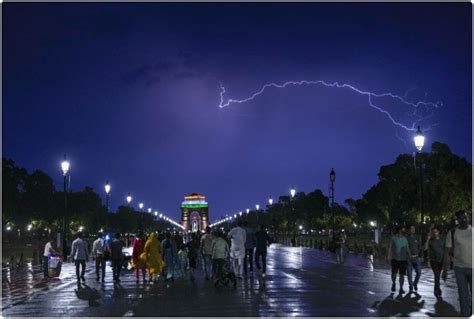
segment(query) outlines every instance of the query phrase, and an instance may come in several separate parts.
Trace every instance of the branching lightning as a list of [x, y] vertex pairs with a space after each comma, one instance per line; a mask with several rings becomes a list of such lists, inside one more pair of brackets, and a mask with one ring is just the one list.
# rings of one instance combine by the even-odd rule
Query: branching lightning
[[[339, 84], [338, 82], [328, 83], [322, 80], [315, 81], [303, 80], [301, 81], [289, 81], [282, 84], [270, 83], [263, 85], [261, 89], [252, 94], [248, 97], [243, 99], [228, 99], [225, 101], [224, 97], [226, 90], [221, 82], [220, 102], [219, 107], [222, 108], [226, 107], [232, 104], [242, 104], [250, 101], [263, 94], [265, 90], [272, 87], [282, 89], [288, 86], [319, 85], [323, 85], [332, 88], [342, 88], [349, 89], [361, 95], [367, 96], [369, 106], [384, 114], [394, 125], [408, 131], [415, 131], [418, 123], [434, 115], [432, 111], [429, 115], [423, 117], [418, 114], [418, 109], [422, 107], [431, 110], [442, 106], [442, 102], [430, 102], [422, 101], [412, 102], [407, 100], [408, 91], [404, 96], [397, 95], [392, 93], [375, 93], [359, 89], [349, 84]], [[416, 116], [418, 118], [410, 125], [406, 125], [396, 120], [389, 111], [378, 105], [376, 105], [374, 100], [380, 98], [390, 98], [398, 101], [405, 105], [413, 108], [412, 116]], [[425, 128], [425, 130], [429, 130], [431, 128]]]

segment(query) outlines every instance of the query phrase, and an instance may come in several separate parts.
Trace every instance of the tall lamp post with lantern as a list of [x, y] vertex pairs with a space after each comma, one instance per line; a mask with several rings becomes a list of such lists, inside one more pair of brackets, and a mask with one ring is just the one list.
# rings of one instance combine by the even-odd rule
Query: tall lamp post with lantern
[[70, 167], [70, 164], [66, 157], [66, 154], [64, 154], [64, 158], [61, 164], [61, 168], [63, 172], [64, 200], [64, 205], [65, 203], [64, 210], [62, 226], [62, 235], [61, 242], [63, 253], [63, 257], [64, 259], [67, 254], [66, 247], [66, 238], [67, 232], [66, 228], [67, 222], [67, 193], [68, 175]]
[[111, 190], [111, 186], [107, 180], [106, 183], [104, 187], [106, 195], [106, 204], [107, 214], [109, 211], [109, 195]]
[[419, 184], [420, 204], [421, 224], [424, 224], [424, 207], [423, 190], [423, 186], [422, 163], [422, 156], [421, 156], [425, 141], [425, 138], [420, 128], [420, 126], [419, 125], [416, 133], [414, 137], [414, 143], [417, 150], [417, 152], [415, 155], [415, 159], [417, 163], [419, 174]]

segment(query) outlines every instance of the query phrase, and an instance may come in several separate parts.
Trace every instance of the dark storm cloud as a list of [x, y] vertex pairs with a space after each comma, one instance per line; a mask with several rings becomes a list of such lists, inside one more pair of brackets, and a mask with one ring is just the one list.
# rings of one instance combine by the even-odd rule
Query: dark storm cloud
[[148, 87], [152, 86], [158, 83], [164, 78], [187, 79], [198, 78], [204, 76], [204, 73], [199, 70], [204, 60], [197, 55], [182, 51], [177, 54], [175, 61], [157, 61], [153, 63], [145, 64], [140, 65], [132, 69], [121, 78], [122, 82], [128, 85], [144, 85]]

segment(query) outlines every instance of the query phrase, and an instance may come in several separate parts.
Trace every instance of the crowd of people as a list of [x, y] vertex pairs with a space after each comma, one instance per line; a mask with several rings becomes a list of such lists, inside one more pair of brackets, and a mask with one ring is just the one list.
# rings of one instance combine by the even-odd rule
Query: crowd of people
[[[179, 278], [188, 278], [194, 282], [199, 259], [202, 263], [206, 281], [212, 279], [216, 282], [224, 276], [224, 265], [229, 261], [237, 280], [254, 274], [254, 264], [260, 278], [265, 278], [267, 249], [271, 242], [270, 238], [263, 225], [256, 231], [245, 222], [240, 221], [227, 234], [217, 229], [211, 232], [211, 228], [207, 227], [204, 234], [198, 232], [183, 236], [176, 232], [152, 232], [146, 238], [144, 233], [140, 232], [131, 240], [132, 250], [130, 264], [135, 273], [137, 284], [140, 280], [140, 271], [143, 282], [156, 282], [160, 277], [167, 281], [173, 281]], [[467, 212], [459, 210], [456, 214], [456, 227], [450, 230], [443, 236], [441, 227], [432, 226], [424, 239], [418, 234], [414, 225], [409, 226], [407, 233], [404, 226], [398, 226], [390, 240], [386, 260], [391, 265], [392, 292], [396, 292], [396, 282], [398, 277], [399, 293], [403, 295], [405, 276], [407, 276], [409, 292], [417, 292], [421, 274], [421, 267], [424, 256], [434, 275], [434, 295], [441, 299], [442, 293], [440, 279], [447, 279], [448, 268], [454, 270], [459, 296], [461, 315], [471, 314], [472, 301], [472, 230]], [[103, 234], [99, 233], [90, 253], [87, 244], [82, 238], [82, 233], [78, 232], [72, 246], [70, 258], [75, 261], [77, 280], [85, 281], [84, 275], [86, 264], [90, 255], [95, 262], [96, 279], [105, 281], [105, 262], [110, 259], [113, 270], [113, 280], [120, 281], [120, 275], [124, 262], [123, 248], [126, 244], [119, 233], [115, 234], [113, 240], [105, 240]], [[337, 263], [344, 263], [344, 247], [348, 237], [342, 232], [336, 236], [335, 259]], [[48, 276], [48, 256], [56, 253], [50, 240], [44, 247], [44, 262], [45, 276]]]
[[[403, 288], [405, 275], [407, 275], [410, 293], [418, 290], [418, 283], [420, 279], [422, 258], [426, 255], [428, 266], [433, 270], [434, 282], [433, 292], [437, 298], [441, 298], [442, 294], [440, 279], [447, 279], [448, 269], [453, 268], [458, 290], [460, 306], [462, 316], [470, 316], [472, 305], [472, 229], [469, 223], [469, 215], [464, 211], [457, 211], [456, 216], [456, 227], [448, 231], [444, 237], [439, 226], [433, 225], [426, 236], [423, 246], [421, 235], [417, 234], [415, 225], [410, 226], [407, 235], [403, 226], [398, 226], [390, 242], [387, 260], [391, 266], [392, 292], [396, 292], [396, 280], [398, 275], [399, 283], [399, 294], [405, 293]], [[416, 274], [413, 280], [413, 273]]]
[[[194, 282], [199, 259], [202, 263], [206, 280], [214, 279], [216, 281], [224, 275], [224, 266], [227, 261], [231, 262], [233, 271], [238, 279], [253, 273], [255, 263], [261, 277], [265, 277], [267, 248], [270, 244], [270, 237], [262, 224], [257, 232], [246, 223], [239, 222], [236, 227], [232, 228], [227, 234], [218, 229], [211, 232], [211, 227], [206, 227], [204, 235], [198, 232], [187, 234], [167, 231], [161, 232], [150, 232], [147, 237], [141, 230], [132, 240], [122, 237], [120, 233], [116, 233], [113, 239], [105, 238], [104, 233], [99, 233], [93, 243], [91, 250], [81, 231], [75, 234], [76, 239], [72, 242], [70, 255], [65, 257], [75, 263], [77, 280], [85, 282], [85, 276], [86, 263], [91, 257], [95, 264], [96, 281], [105, 282], [106, 261], [110, 261], [113, 275], [113, 280], [119, 282], [121, 271], [128, 262], [124, 253], [124, 248], [130, 243], [132, 252], [130, 257], [129, 266], [135, 273], [136, 283], [154, 283], [161, 278], [166, 281], [174, 281], [179, 278], [188, 278]], [[59, 255], [53, 248], [53, 238], [44, 245], [43, 264], [44, 276], [48, 278], [48, 260], [51, 255]]]

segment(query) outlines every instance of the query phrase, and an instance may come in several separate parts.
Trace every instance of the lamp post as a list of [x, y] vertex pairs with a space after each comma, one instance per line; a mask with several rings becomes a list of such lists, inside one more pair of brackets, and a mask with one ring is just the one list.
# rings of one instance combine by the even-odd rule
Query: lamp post
[[139, 203], [139, 207], [142, 212], [143, 210], [144, 204], [143, 203]]
[[416, 133], [414, 137], [414, 142], [415, 146], [417, 149], [417, 154], [415, 155], [415, 159], [417, 158], [416, 162], [417, 161], [419, 173], [419, 184], [420, 200], [420, 204], [421, 222], [423, 225], [424, 221], [424, 208], [423, 201], [424, 203], [423, 196], [423, 185], [422, 164], [422, 157], [421, 159], [422, 150], [424, 146], [425, 138], [420, 128], [420, 126], [419, 125]]
[[294, 185], [293, 185], [290, 190], [290, 195], [291, 195], [290, 199], [291, 211], [292, 209], [291, 218], [291, 222], [292, 220], [291, 226], [291, 230], [293, 234], [292, 238], [292, 242], [293, 246], [296, 246], [296, 237], [295, 222], [294, 209], [294, 205], [293, 201], [296, 193], [296, 189], [295, 189]]
[[329, 175], [331, 184], [330, 185], [330, 197], [331, 201], [332, 219], [332, 234], [333, 242], [335, 239], [335, 220], [334, 201], [334, 184], [336, 176], [334, 169], [332, 167], [332, 169]]
[[106, 196], [106, 204], [107, 214], [109, 211], [109, 195], [111, 188], [111, 186], [107, 180], [106, 183], [104, 187], [105, 188]]
[[64, 154], [64, 158], [61, 164], [62, 172], [63, 170], [64, 192], [64, 204], [65, 202], [62, 229], [62, 242], [63, 256], [64, 258], [67, 254], [65, 245], [66, 241], [66, 236], [67, 232], [66, 229], [67, 201], [67, 179], [70, 166], [69, 162], [66, 158], [66, 154]]
[[255, 205], [256, 209], [256, 213], [257, 225], [259, 221], [259, 217], [258, 213], [260, 206], [261, 205], [257, 204]]
[[271, 196], [268, 200], [269, 204], [270, 207], [273, 203], [273, 200]]
[[126, 198], [129, 208], [130, 213], [131, 211], [131, 206], [130, 204], [132, 200], [132, 195], [131, 197], [130, 192]]

